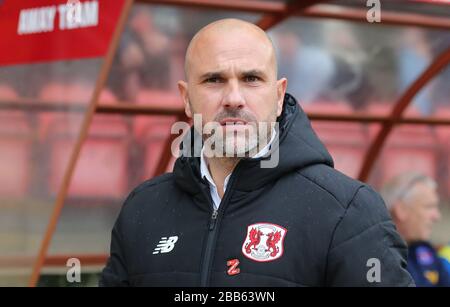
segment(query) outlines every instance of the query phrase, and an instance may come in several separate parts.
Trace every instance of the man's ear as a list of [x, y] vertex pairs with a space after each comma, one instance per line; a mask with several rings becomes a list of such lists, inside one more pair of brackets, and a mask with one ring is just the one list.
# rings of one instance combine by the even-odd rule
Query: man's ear
[[185, 109], [185, 114], [188, 116], [186, 117], [192, 118], [192, 112], [191, 107], [189, 101], [187, 86], [187, 82], [181, 80], [179, 81], [178, 82], [178, 87], [180, 94], [181, 97], [183, 101]]
[[281, 115], [283, 107], [284, 97], [286, 92], [287, 84], [287, 80], [286, 78], [282, 78], [279, 80], [277, 80], [277, 117]]
[[407, 207], [407, 205], [400, 201], [398, 201], [394, 204], [393, 205], [392, 210], [392, 214], [399, 222], [403, 222], [407, 219], [409, 211]]

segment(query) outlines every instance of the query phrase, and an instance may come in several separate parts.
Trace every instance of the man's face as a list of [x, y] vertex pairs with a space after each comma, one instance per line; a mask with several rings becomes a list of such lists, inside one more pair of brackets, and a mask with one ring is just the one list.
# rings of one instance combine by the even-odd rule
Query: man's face
[[403, 211], [401, 221], [403, 230], [406, 241], [415, 241], [420, 240], [427, 241], [431, 238], [432, 226], [440, 219], [439, 200], [436, 190], [427, 185], [422, 183], [418, 183], [415, 188], [416, 189], [409, 202], [407, 203], [401, 204]]
[[[234, 153], [239, 152], [244, 144], [251, 144], [246, 148], [250, 150], [258, 144], [250, 141], [250, 139], [259, 140], [257, 133], [258, 122], [273, 123], [281, 113], [286, 84], [286, 79], [276, 81], [276, 71], [275, 60], [272, 47], [259, 33], [254, 33], [245, 28], [241, 31], [234, 28], [228, 32], [223, 30], [217, 31], [211, 30], [199, 37], [192, 48], [188, 61], [187, 82], [179, 81], [180, 91], [185, 101], [186, 114], [190, 117], [197, 113], [202, 115], [202, 127], [211, 122], [218, 122], [224, 136], [223, 143], [232, 148]], [[268, 129], [269, 137], [272, 129]]]

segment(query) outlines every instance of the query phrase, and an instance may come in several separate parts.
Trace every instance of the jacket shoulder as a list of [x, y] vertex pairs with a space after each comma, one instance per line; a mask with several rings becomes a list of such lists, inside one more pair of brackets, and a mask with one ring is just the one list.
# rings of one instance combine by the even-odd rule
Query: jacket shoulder
[[133, 189], [127, 197], [124, 203], [124, 207], [128, 206], [131, 203], [136, 199], [142, 198], [152, 198], [150, 197], [157, 189], [159, 194], [163, 194], [166, 188], [169, 192], [172, 188], [171, 185], [173, 184], [174, 178], [173, 173], [167, 173], [162, 175], [161, 175], [145, 181], [143, 182]]
[[324, 164], [315, 164], [297, 171], [298, 174], [314, 184], [314, 185], [328, 193], [345, 209], [349, 206], [356, 194], [361, 188], [365, 187], [371, 189], [369, 186], [362, 182], [352, 178], [329, 166]]
[[[338, 223], [341, 228], [345, 225], [349, 226], [350, 230], [355, 230], [354, 223], [361, 224], [361, 231], [365, 227], [370, 227], [376, 224], [385, 222], [392, 223], [384, 201], [379, 193], [370, 186], [362, 182], [349, 177], [331, 167], [323, 165], [314, 165], [305, 169], [298, 171], [299, 175], [309, 181], [324, 193], [328, 194], [335, 200], [339, 207], [339, 209], [335, 206], [331, 212], [336, 212], [336, 217], [340, 220]], [[317, 203], [322, 206], [327, 205], [330, 210], [329, 205], [322, 202]], [[350, 221], [348, 225], [342, 222], [343, 219]]]
[[151, 190], [158, 187], [159, 186], [169, 182], [173, 180], [173, 173], [167, 173], [162, 175], [161, 175], [147, 180], [143, 182], [136, 187], [134, 188], [130, 194], [137, 194], [144, 191]]
[[[326, 284], [332, 286], [410, 286], [414, 284], [406, 268], [407, 247], [397, 232], [381, 196], [370, 186], [359, 181], [351, 178], [332, 168], [325, 165], [315, 165], [299, 171], [299, 174], [311, 181], [321, 189], [332, 195], [343, 208], [339, 211], [338, 219], [330, 238], [327, 260]], [[368, 276], [368, 271], [375, 261], [381, 268], [380, 274], [382, 277], [380, 281], [373, 282]]]

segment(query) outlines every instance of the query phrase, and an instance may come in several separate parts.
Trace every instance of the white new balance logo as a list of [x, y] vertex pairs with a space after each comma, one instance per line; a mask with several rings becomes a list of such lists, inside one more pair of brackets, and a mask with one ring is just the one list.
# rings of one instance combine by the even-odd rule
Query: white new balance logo
[[159, 243], [155, 249], [154, 248], [153, 254], [163, 253], [167, 253], [173, 250], [174, 247], [176, 242], [178, 241], [178, 236], [172, 236], [168, 238], [163, 236], [159, 242]]

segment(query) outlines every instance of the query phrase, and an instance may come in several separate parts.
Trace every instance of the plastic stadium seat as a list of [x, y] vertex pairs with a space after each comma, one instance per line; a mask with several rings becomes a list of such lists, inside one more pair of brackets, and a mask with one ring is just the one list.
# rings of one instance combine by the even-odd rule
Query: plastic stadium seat
[[4, 101], [9, 100], [16, 100], [19, 98], [17, 93], [14, 89], [14, 88], [8, 85], [4, 84], [0, 84], [0, 100]]
[[341, 146], [327, 145], [329, 151], [333, 158], [336, 169], [353, 178], [357, 178], [363, 161], [364, 154], [364, 150], [360, 147]]
[[301, 102], [300, 105], [306, 113], [318, 113], [341, 114], [351, 114], [353, 110], [351, 106], [348, 104], [344, 102], [338, 102], [340, 101], [332, 102], [326, 102], [316, 101], [318, 102], [314, 102], [304, 105]]
[[[43, 86], [38, 95], [38, 100], [43, 103], [51, 103], [59, 105], [78, 105], [87, 107], [91, 97], [93, 89], [92, 85], [71, 83], [70, 84], [59, 82], [51, 82]], [[39, 134], [43, 139], [47, 136], [51, 128], [50, 123], [67, 118], [67, 114], [60, 112], [43, 112], [39, 114]]]
[[142, 180], [152, 177], [157, 167], [164, 149], [167, 140], [171, 134], [171, 126], [175, 120], [175, 116], [137, 116], [134, 122], [134, 135], [143, 150], [144, 166], [144, 172]]
[[[439, 145], [442, 153], [440, 157], [442, 159], [440, 166], [442, 167], [440, 175], [441, 175], [443, 182], [439, 184], [441, 184], [443, 188], [442, 190], [446, 191], [448, 197], [450, 197], [450, 126], [447, 125], [443, 126], [435, 126], [434, 130], [438, 139]], [[440, 106], [436, 111], [436, 117], [450, 119], [450, 106]]]
[[180, 109], [185, 108], [181, 98], [178, 93], [169, 92], [167, 91], [155, 90], [145, 89], [147, 90], [142, 90], [137, 94], [136, 99], [136, 104], [147, 105], [151, 105], [157, 107], [164, 107], [172, 109]]
[[118, 101], [118, 100], [114, 94], [110, 89], [106, 88], [105, 88], [101, 91], [99, 99], [99, 103], [117, 103]]
[[[388, 116], [393, 110], [395, 106], [395, 102], [371, 102], [367, 107], [364, 112], [368, 114], [380, 116]], [[413, 105], [409, 105], [404, 111], [403, 115], [406, 116], [421, 116], [421, 114], [419, 110], [414, 106]]]
[[[39, 99], [48, 102], [54, 102], [72, 104], [76, 104], [87, 105], [90, 101], [92, 97], [94, 89], [93, 85], [89, 84], [81, 83], [69, 83], [71, 84], [63, 83], [51, 82], [44, 86], [41, 90], [39, 94]], [[117, 99], [110, 89], [105, 88], [100, 92], [99, 102], [110, 103], [117, 102]]]
[[[435, 129], [437, 135], [440, 143], [450, 147], [450, 130], [449, 126], [437, 126]], [[441, 106], [435, 111], [435, 116], [438, 118], [450, 119], [450, 106]]]
[[409, 105], [404, 112], [404, 116], [408, 116], [417, 117], [423, 116], [423, 115], [417, 107], [413, 105]]
[[373, 102], [368, 105], [364, 111], [366, 113], [371, 115], [380, 116], [388, 116], [392, 110], [393, 106], [394, 106], [393, 103], [383, 102]]
[[383, 164], [383, 182], [390, 179], [394, 176], [413, 169], [435, 178], [436, 168], [436, 164], [435, 153], [432, 151], [426, 151], [417, 149], [405, 148], [388, 148], [386, 153], [382, 156]]
[[[30, 178], [30, 157], [32, 141], [31, 136], [31, 130], [24, 113], [19, 111], [0, 110], [0, 198], [5, 197], [18, 197], [25, 196], [27, 192]], [[0, 101], [10, 101], [18, 100], [18, 95], [14, 89], [7, 85], [0, 84]]]
[[[414, 169], [434, 177], [436, 174], [437, 165], [436, 144], [436, 138], [431, 127], [423, 125], [400, 125], [394, 127], [385, 143], [374, 170], [379, 174], [378, 180], [380, 184], [400, 173]], [[372, 103], [366, 109], [368, 114], [380, 116], [389, 116], [393, 109], [394, 105], [390, 103]], [[373, 124], [369, 126], [369, 138], [373, 140], [382, 126], [377, 124]], [[403, 116], [412, 116], [417, 117], [421, 116], [420, 112], [413, 106], [408, 106]]]
[[80, 83], [66, 83], [52, 82], [45, 85], [41, 90], [39, 94], [39, 98], [44, 101], [49, 102], [54, 102], [68, 104], [79, 104], [84, 105], [88, 104], [91, 98], [94, 88], [92, 84]]
[[[371, 102], [373, 103], [369, 104], [363, 112], [368, 115], [384, 117], [387, 117], [390, 113], [392, 111], [393, 105], [392, 103], [382, 102]], [[375, 137], [379, 132], [381, 128], [381, 124], [377, 124], [373, 123], [368, 125], [368, 131], [370, 140], [373, 140]]]
[[[45, 103], [53, 103], [67, 105], [78, 105], [87, 107], [91, 100], [94, 89], [92, 85], [80, 83], [73, 83], [69, 84], [63, 83], [51, 82], [44, 86], [41, 90], [38, 96], [39, 100]], [[50, 128], [49, 126], [51, 122], [61, 116], [61, 113], [53, 112], [45, 112], [40, 114], [40, 135], [46, 136]], [[100, 94], [99, 101], [103, 103], [113, 103], [117, 102], [117, 99], [110, 89], [104, 88]]]
[[[365, 132], [362, 125], [358, 123], [327, 121], [317, 121], [311, 122], [315, 132], [328, 149], [333, 158], [335, 164], [335, 168], [354, 178], [358, 175], [363, 159], [364, 151], [367, 145], [366, 141]], [[314, 102], [303, 107], [306, 113], [324, 113], [336, 115], [345, 115], [352, 114], [353, 110], [351, 106], [342, 102]]]
[[[88, 137], [84, 144], [70, 185], [69, 196], [86, 197], [122, 197], [127, 188], [127, 167], [128, 151], [126, 142], [128, 133], [126, 124], [121, 117], [95, 115], [91, 125]], [[49, 140], [50, 170], [50, 192], [54, 194], [58, 192], [82, 124], [83, 112], [78, 114], [64, 112], [60, 113], [54, 112], [44, 114], [40, 116], [41, 132]], [[78, 104], [87, 106], [93, 95], [93, 85], [81, 84], [48, 83], [41, 91], [39, 97], [41, 101], [74, 105]], [[110, 103], [118, 101], [109, 89], [103, 89], [99, 98], [101, 102]]]
[[436, 179], [437, 159], [436, 149], [437, 139], [431, 127], [422, 125], [409, 125], [407, 126], [401, 126], [394, 129], [388, 139], [382, 152], [381, 159], [382, 177], [384, 181], [402, 172], [413, 170], [420, 171]]
[[[50, 103], [58, 105], [77, 105], [87, 107], [91, 97], [93, 88], [91, 85], [83, 84], [70, 84], [58, 82], [50, 82], [44, 86], [39, 93], [38, 98], [42, 103]], [[67, 114], [59, 112], [44, 112], [39, 115], [40, 127], [40, 135], [46, 136], [51, 128], [50, 123], [67, 118]]]
[[[310, 106], [309, 104], [305, 111], [308, 113], [324, 113], [336, 115], [346, 115], [351, 114], [352, 110], [351, 107], [345, 104], [337, 103], [315, 103]], [[336, 129], [342, 131], [352, 131], [359, 130], [359, 125], [355, 125], [354, 123], [316, 120], [314, 122], [314, 126], [315, 130], [322, 131], [336, 131]]]
[[363, 159], [366, 147], [367, 147], [365, 132], [362, 125], [358, 123], [347, 123], [329, 122], [325, 123], [319, 122], [313, 122], [312, 125], [317, 135], [326, 146], [333, 158], [335, 164], [335, 168], [354, 178], [358, 175]]
[[[78, 197], [123, 197], [127, 189], [128, 133], [128, 129], [126, 123], [122, 117], [95, 115], [89, 131], [88, 138], [83, 145], [69, 189], [69, 196]], [[78, 133], [73, 133], [64, 122], [56, 122], [52, 124], [51, 147], [51, 164], [50, 189], [52, 193], [57, 193], [68, 164], [68, 161], [73, 150]]]
[[[332, 155], [335, 162], [335, 167], [350, 176], [356, 178], [361, 168], [364, 157], [370, 145], [381, 126], [378, 124], [365, 124], [346, 122], [338, 122], [314, 121], [313, 126], [319, 137], [325, 144]], [[337, 115], [355, 114], [351, 106], [342, 102], [328, 103], [315, 103], [305, 107], [306, 111], [317, 113], [328, 113]], [[381, 116], [386, 116], [391, 112], [392, 104], [379, 102], [370, 104], [363, 110], [359, 111], [360, 114]], [[378, 177], [379, 170], [375, 169], [372, 173]]]
[[30, 174], [31, 130], [24, 117], [23, 114], [10, 112], [7, 113], [0, 111], [0, 183], [0, 196], [10, 196], [17, 197], [24, 196], [27, 192]]
[[[166, 141], [170, 136], [170, 131], [172, 123], [176, 120], [176, 116], [147, 116], [145, 117], [136, 117], [135, 123], [134, 134], [144, 149], [144, 170], [143, 179], [147, 179], [153, 175], [157, 167], [157, 165], [163, 152]], [[140, 105], [149, 105], [161, 108], [166, 108], [178, 110], [184, 113], [184, 105], [181, 98], [178, 93], [167, 91], [148, 89], [144, 89], [137, 94], [136, 103]]]

